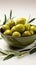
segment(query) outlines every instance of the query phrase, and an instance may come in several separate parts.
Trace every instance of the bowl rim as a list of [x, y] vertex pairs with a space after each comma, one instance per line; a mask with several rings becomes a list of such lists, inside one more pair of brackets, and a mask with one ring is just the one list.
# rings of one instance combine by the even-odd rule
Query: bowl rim
[[4, 34], [1, 32], [2, 35], [9, 36], [15, 38], [25, 38], [30, 37], [36, 35], [36, 34], [31, 35], [22, 37], [15, 37], [17, 36], [13, 37], [14, 36]]

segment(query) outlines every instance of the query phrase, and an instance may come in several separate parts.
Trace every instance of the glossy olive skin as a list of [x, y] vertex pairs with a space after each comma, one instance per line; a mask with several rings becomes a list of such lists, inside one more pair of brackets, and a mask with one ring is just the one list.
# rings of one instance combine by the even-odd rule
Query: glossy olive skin
[[26, 19], [24, 18], [18, 18], [16, 21], [16, 25], [19, 24], [25, 24], [26, 23]]
[[24, 33], [23, 31], [22, 37], [26, 36], [30, 36], [31, 35], [30, 31], [25, 31]]
[[32, 26], [31, 25], [30, 30], [34, 31], [35, 27], [36, 26]]
[[28, 23], [26, 23], [24, 24], [26, 31], [30, 30], [30, 24]]
[[10, 29], [8, 25], [6, 23], [5, 25], [1, 25], [3, 26], [1, 27], [4, 31], [8, 29]]
[[36, 25], [35, 27], [35, 31], [34, 31], [36, 34]]
[[14, 20], [9, 20], [8, 25], [11, 29], [15, 24]]
[[12, 34], [15, 30], [16, 32], [16, 26], [13, 26], [11, 29]]
[[30, 29], [30, 30], [35, 31], [36, 31], [36, 27], [35, 26], [31, 26]]
[[21, 37], [21, 34], [18, 32], [16, 31], [12, 33], [12, 37]]
[[16, 24], [16, 29], [17, 31], [23, 33], [21, 32], [25, 31], [25, 28], [23, 24], [18, 24], [17, 26]]
[[11, 30], [7, 30], [2, 34], [11, 35], [12, 35], [12, 34]]
[[15, 23], [13, 19], [12, 19], [8, 21], [9, 22], [1, 26], [3, 27], [1, 29], [3, 30], [2, 33], [8, 35], [19, 37], [29, 36], [35, 34], [36, 32], [36, 26], [30, 25], [27, 21], [26, 23], [26, 18], [18, 18]]
[[34, 34], [34, 31], [30, 30], [31, 35]]

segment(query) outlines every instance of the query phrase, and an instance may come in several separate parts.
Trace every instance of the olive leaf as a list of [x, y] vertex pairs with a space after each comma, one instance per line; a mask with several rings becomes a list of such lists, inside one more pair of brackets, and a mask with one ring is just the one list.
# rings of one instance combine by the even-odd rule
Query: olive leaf
[[12, 10], [10, 10], [10, 20], [12, 16]]
[[10, 54], [6, 56], [3, 60], [7, 60], [13, 57], [14, 55], [15, 54]]
[[22, 49], [18, 51], [22, 52], [25, 51], [29, 51], [31, 49]]
[[31, 54], [35, 52], [36, 52], [36, 45], [35, 47], [31, 49], [29, 53]]
[[7, 55], [7, 53], [3, 51], [0, 51], [1, 54], [6, 55]]
[[[5, 18], [3, 24], [2, 25], [6, 24], [6, 23], [9, 19], [8, 20], [5, 13]], [[12, 16], [12, 9], [10, 12], [10, 20]], [[13, 18], [14, 18], [14, 17], [13, 16]]]
[[35, 46], [29, 49], [24, 49], [26, 50], [23, 49], [19, 51], [21, 52], [26, 52], [30, 54], [34, 53], [35, 51], [36, 53], [36, 44]]
[[29, 21], [27, 22], [30, 23], [36, 19], [36, 18], [33, 18]]
[[24, 56], [28, 54], [32, 54], [32, 53], [36, 52], [36, 47], [34, 46], [33, 48], [24, 50], [17, 52], [17, 51], [13, 53], [15, 54], [12, 54], [12, 53], [5, 57], [4, 60], [7, 60], [13, 57], [14, 56], [20, 57]]
[[6, 24], [7, 20], [6, 14], [5, 13], [5, 18], [3, 24], [3, 25]]
[[10, 51], [12, 52], [8, 51], [9, 52], [11, 53], [7, 55], [3, 60], [7, 60], [15, 56], [19, 56], [20, 53], [16, 51]]
[[3, 60], [7, 60], [15, 56], [21, 56], [22, 53], [15, 51], [17, 52], [13, 51], [12, 53], [10, 52], [11, 53], [7, 55]]
[[0, 53], [4, 55], [5, 55], [9, 54], [4, 50], [0, 48]]
[[22, 49], [20, 51], [8, 50], [2, 51], [4, 50], [0, 49], [0, 53], [4, 54], [2, 55], [6, 55], [6, 57], [2, 60], [7, 60], [15, 56], [20, 57], [24, 56], [28, 54], [32, 54], [32, 53], [36, 52], [36, 44], [35, 46], [29, 49], [24, 49], [26, 50]]

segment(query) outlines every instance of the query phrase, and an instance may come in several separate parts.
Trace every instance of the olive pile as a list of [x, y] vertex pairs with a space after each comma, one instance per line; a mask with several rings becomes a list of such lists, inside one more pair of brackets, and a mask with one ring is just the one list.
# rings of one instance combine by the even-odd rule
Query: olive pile
[[10, 35], [14, 37], [16, 36], [17, 37], [21, 37], [33, 35], [36, 31], [36, 26], [33, 26], [28, 23], [27, 23], [25, 18], [18, 18], [15, 23], [13, 19], [8, 21], [8, 22], [9, 23], [2, 25], [3, 34]]

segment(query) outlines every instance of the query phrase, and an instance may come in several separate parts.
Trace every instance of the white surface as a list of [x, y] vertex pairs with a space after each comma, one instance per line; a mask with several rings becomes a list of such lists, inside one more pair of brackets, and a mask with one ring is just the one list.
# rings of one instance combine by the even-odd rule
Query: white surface
[[[36, 53], [35, 53], [31, 55], [27, 55], [24, 57], [20, 58], [14, 57], [6, 61], [3, 61], [3, 58], [5, 57], [0, 57], [0, 65], [6, 65], [4, 64], [9, 65], [11, 64], [16, 65], [21, 64], [21, 65], [25, 64], [26, 65], [31, 65], [29, 64], [34, 65], [36, 65]], [[8, 49], [8, 47], [4, 40], [2, 40], [4, 39], [0, 40], [0, 48], [5, 49], [3, 50]]]
[[[3, 61], [3, 58], [5, 58], [1, 56], [0, 59], [0, 65], [11, 65], [9, 64], [14, 65], [19, 65], [17, 64], [24, 65], [36, 65], [36, 53], [35, 53], [31, 55], [27, 55], [21, 58], [14, 57], [6, 61]], [[4, 50], [8, 49], [8, 46], [6, 42], [2, 39], [1, 41], [0, 39], [0, 48], [2, 48]], [[36, 41], [35, 40], [35, 42], [36, 42]]]
[[[0, 0], [0, 18], [3, 23], [4, 18], [4, 14], [8, 15], [6, 16], [9, 17], [9, 12], [11, 8], [13, 11], [13, 16], [19, 17], [23, 17], [23, 16], [27, 18], [27, 20], [30, 14], [31, 14], [32, 17], [36, 17], [36, 0]], [[36, 53], [33, 53], [35, 54], [25, 56], [25, 57], [19, 59], [16, 57], [14, 57], [6, 61], [3, 61], [1, 56], [0, 59], [0, 65], [11, 65], [9, 64], [14, 65], [36, 65]], [[0, 48], [4, 49], [8, 49], [8, 48], [4, 40], [2, 40], [4, 39], [0, 40]], [[35, 23], [36, 25], [36, 21], [34, 21]], [[33, 22], [33, 24], [34, 24], [34, 23]]]

